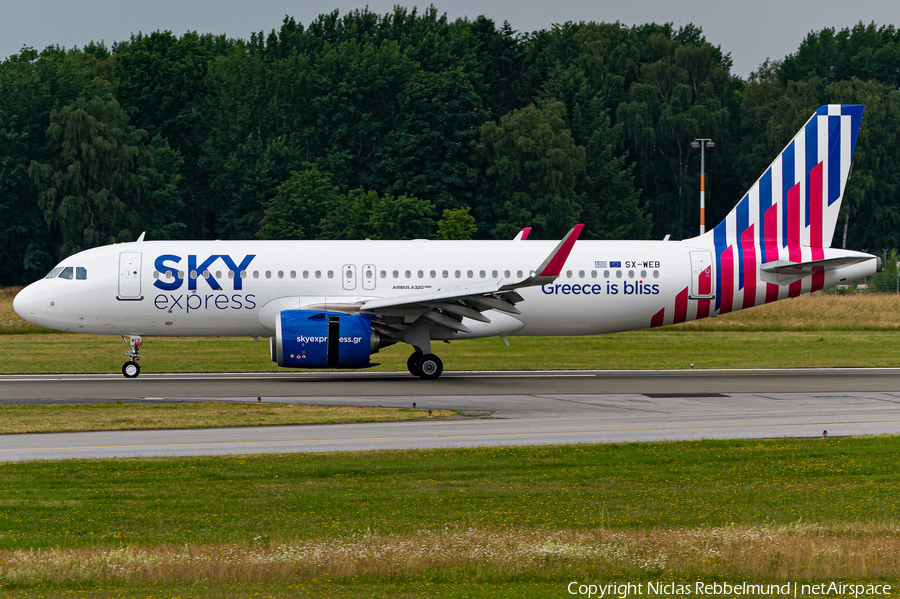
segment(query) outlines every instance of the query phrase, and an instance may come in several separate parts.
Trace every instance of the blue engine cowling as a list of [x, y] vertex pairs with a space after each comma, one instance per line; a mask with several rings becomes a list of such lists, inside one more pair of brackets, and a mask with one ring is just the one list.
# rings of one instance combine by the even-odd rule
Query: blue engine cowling
[[315, 310], [290, 310], [280, 312], [276, 317], [276, 334], [271, 339], [272, 360], [282, 367], [301, 368], [363, 368], [377, 365], [370, 363], [370, 354], [378, 351], [381, 344], [379, 334], [372, 331], [370, 316]]

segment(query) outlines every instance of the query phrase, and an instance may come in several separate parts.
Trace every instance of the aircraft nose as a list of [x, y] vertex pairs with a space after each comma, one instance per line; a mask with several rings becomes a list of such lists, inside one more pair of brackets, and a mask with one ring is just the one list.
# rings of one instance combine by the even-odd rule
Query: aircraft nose
[[22, 318], [30, 322], [34, 323], [35, 303], [35, 291], [32, 286], [28, 286], [17, 294], [13, 301], [13, 307], [15, 312]]

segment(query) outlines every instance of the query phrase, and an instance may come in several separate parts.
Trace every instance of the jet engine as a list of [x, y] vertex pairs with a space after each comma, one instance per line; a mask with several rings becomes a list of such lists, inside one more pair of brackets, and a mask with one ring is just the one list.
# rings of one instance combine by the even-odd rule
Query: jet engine
[[316, 310], [289, 310], [279, 312], [275, 319], [276, 331], [270, 342], [272, 361], [283, 367], [298, 368], [363, 368], [377, 365], [370, 362], [370, 355], [377, 352], [380, 348], [395, 343], [393, 339], [385, 338], [371, 327], [371, 316]]

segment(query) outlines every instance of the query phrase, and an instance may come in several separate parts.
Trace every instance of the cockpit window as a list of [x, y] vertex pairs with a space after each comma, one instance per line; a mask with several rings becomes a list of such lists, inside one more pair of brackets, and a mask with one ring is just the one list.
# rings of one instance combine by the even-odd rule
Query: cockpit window
[[56, 278], [63, 269], [63, 267], [54, 267], [45, 277], [45, 279], [51, 279]]
[[87, 271], [85, 267], [76, 267], [75, 271], [76, 275], [76, 280], [86, 280], [87, 278]]
[[73, 267], [65, 267], [59, 275], [59, 278], [67, 279], [69, 280], [73, 279]]

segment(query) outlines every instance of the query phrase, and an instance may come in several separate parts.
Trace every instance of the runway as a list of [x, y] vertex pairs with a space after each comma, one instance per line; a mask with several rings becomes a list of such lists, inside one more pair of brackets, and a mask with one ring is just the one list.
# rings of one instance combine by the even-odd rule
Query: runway
[[820, 437], [826, 429], [829, 436], [900, 433], [900, 369], [807, 369], [799, 370], [448, 372], [438, 381], [424, 381], [403, 373], [283, 373], [196, 375], [144, 375], [132, 381], [116, 375], [0, 376], [0, 404], [121, 401], [150, 402], [194, 401], [281, 402], [312, 404], [409, 407], [415, 401], [420, 409], [443, 408], [461, 410], [464, 415], [456, 419], [397, 423], [260, 427], [214, 429], [7, 435], [0, 437], [0, 461], [49, 459], [211, 455], [250, 453], [299, 452], [518, 445], [529, 444], [620, 442], [716, 438]]

